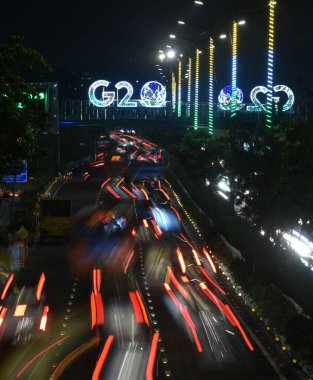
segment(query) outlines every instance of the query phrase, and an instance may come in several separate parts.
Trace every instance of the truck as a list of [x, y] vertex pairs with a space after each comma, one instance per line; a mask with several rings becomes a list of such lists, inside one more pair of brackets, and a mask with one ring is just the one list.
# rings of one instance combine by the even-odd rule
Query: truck
[[43, 196], [45, 197], [40, 197], [39, 201], [36, 205], [35, 213], [36, 227], [36, 237], [37, 241], [42, 242], [48, 240], [60, 240], [67, 241], [70, 236], [71, 210], [71, 200], [59, 197], [47, 197]]

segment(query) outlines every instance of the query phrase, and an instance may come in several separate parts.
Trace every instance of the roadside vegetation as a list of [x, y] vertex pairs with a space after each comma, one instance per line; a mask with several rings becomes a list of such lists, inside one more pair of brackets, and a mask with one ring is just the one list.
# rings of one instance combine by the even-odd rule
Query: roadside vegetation
[[[270, 130], [252, 132], [238, 126], [234, 131], [211, 137], [205, 132], [192, 132], [186, 135], [181, 142], [171, 147], [170, 168], [167, 177], [182, 200], [186, 208], [198, 223], [210, 246], [229, 268], [235, 279], [258, 306], [258, 314], [269, 321], [271, 328], [286, 338], [293, 351], [313, 363], [313, 300], [311, 295], [313, 287], [313, 272], [302, 263], [298, 255], [290, 249], [283, 250], [280, 244], [279, 236], [275, 235], [276, 230], [288, 231], [299, 223], [307, 234], [311, 233], [313, 198], [313, 133], [311, 124], [296, 120], [292, 120]], [[216, 183], [223, 177], [228, 177], [231, 190], [228, 202], [216, 195]], [[226, 251], [219, 238], [221, 234], [242, 253], [244, 260], [235, 259]], [[190, 196], [215, 223], [211, 226], [205, 216], [198, 210], [179, 185], [177, 177], [187, 190]], [[234, 204], [239, 200], [242, 205], [240, 216], [234, 212]], [[260, 228], [265, 231], [265, 236], [260, 235]], [[269, 240], [273, 235], [275, 242]]]

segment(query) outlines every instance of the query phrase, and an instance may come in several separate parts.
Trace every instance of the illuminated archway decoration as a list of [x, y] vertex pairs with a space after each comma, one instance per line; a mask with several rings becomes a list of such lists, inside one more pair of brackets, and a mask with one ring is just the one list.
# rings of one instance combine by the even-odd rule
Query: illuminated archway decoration
[[[218, 107], [223, 110], [226, 111], [231, 111], [232, 109], [232, 94], [233, 90], [231, 86], [226, 86], [221, 90], [219, 95], [218, 98]], [[236, 112], [244, 107], [243, 100], [243, 93], [241, 89], [237, 88], [236, 91]]]
[[140, 95], [141, 99], [141, 104], [146, 107], [160, 108], [166, 105], [166, 88], [160, 83], [156, 81], [152, 81], [148, 82], [142, 87]]
[[129, 82], [125, 81], [121, 81], [117, 83], [116, 84], [115, 86], [117, 90], [122, 90], [120, 89], [126, 88], [127, 92], [123, 98], [118, 102], [117, 106], [120, 107], [126, 107], [124, 108], [131, 107], [137, 107], [138, 105], [139, 104], [135, 101], [129, 101], [129, 100], [132, 96], [134, 91], [133, 88], [133, 87]]
[[199, 121], [199, 83], [200, 63], [200, 51], [198, 48], [196, 51], [196, 62], [195, 81], [195, 92], [194, 111], [194, 129], [198, 129]]
[[238, 24], [235, 20], [233, 23], [233, 29], [232, 33], [233, 37], [232, 42], [232, 78], [231, 97], [231, 117], [235, 117], [236, 116], [237, 108], [237, 54], [238, 32]]
[[187, 117], [190, 117], [191, 113], [191, 96], [192, 78], [192, 60], [193, 59], [189, 58], [188, 71], [188, 82], [187, 99]]
[[183, 62], [179, 61], [178, 66], [178, 93], [177, 110], [177, 116], [180, 117], [181, 117], [182, 111], [182, 63]]
[[269, 18], [268, 41], [268, 55], [267, 78], [267, 86], [268, 92], [267, 92], [266, 115], [266, 127], [271, 128], [273, 121], [273, 91], [274, 69], [274, 45], [275, 39], [274, 41], [275, 27], [275, 9], [276, 1], [271, 0], [269, 4]]
[[214, 74], [214, 42], [212, 37], [210, 37], [209, 42], [209, 111], [208, 118], [209, 130], [209, 134], [213, 134], [214, 132], [214, 94], [213, 96], [214, 90], [214, 82], [213, 78]]
[[171, 83], [172, 91], [172, 111], [175, 112], [176, 110], [176, 82], [175, 75], [176, 74], [172, 73]]
[[[105, 88], [109, 86], [110, 82], [109, 82], [105, 80], [98, 80], [91, 85], [88, 92], [90, 101], [96, 106], [99, 107], [107, 107], [111, 105], [114, 101], [115, 97], [115, 92], [107, 92], [106, 93]], [[95, 94], [96, 90], [100, 87], [103, 87], [101, 95], [101, 99], [98, 99]]]

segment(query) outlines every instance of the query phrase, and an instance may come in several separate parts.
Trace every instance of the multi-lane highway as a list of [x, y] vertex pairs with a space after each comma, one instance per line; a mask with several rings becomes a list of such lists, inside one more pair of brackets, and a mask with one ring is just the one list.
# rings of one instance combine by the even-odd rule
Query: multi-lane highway
[[[71, 240], [68, 245], [52, 241], [31, 250], [28, 266], [8, 285], [4, 283], [1, 292], [7, 291], [2, 300], [0, 320], [1, 338], [14, 318], [19, 318], [18, 324], [28, 323], [26, 315], [7, 316], [3, 313], [4, 307], [16, 309], [22, 304], [19, 298], [6, 304], [6, 298], [15, 295], [25, 285], [38, 292], [40, 274], [45, 274], [42, 289], [45, 299], [27, 343], [11, 345], [12, 340], [2, 342], [2, 349], [6, 348], [1, 360], [1, 379], [75, 379], [146, 380], [172, 378], [177, 379], [276, 379], [280, 377], [249, 333], [244, 322], [236, 312], [220, 280], [220, 273], [208, 244], [199, 239], [181, 204], [174, 195], [168, 182], [162, 179], [163, 151], [154, 144], [131, 133], [113, 131], [109, 135], [100, 137], [90, 163], [73, 169], [72, 179], [56, 183], [52, 194], [71, 199], [73, 212]], [[44, 318], [44, 329], [39, 328]]]

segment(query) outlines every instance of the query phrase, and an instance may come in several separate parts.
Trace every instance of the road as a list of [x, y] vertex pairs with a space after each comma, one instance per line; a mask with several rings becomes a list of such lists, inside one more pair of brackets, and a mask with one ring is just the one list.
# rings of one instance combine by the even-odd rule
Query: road
[[[279, 379], [278, 375], [240, 321], [226, 291], [220, 281], [220, 273], [212, 258], [208, 247], [198, 238], [194, 227], [186, 217], [184, 209], [174, 196], [171, 189], [164, 180], [142, 179], [137, 178], [131, 181], [122, 169], [107, 170], [105, 161], [103, 165], [96, 162], [86, 176], [77, 176], [57, 187], [56, 195], [71, 199], [73, 212], [71, 241], [66, 245], [52, 243], [34, 248], [30, 254], [30, 260], [24, 271], [17, 276], [19, 284], [32, 285], [42, 272], [46, 275], [46, 297], [50, 308], [46, 333], [24, 346], [7, 346], [0, 367], [1, 379], [118, 379], [224, 379]], [[158, 151], [151, 153], [151, 143], [127, 134], [113, 134], [112, 138], [121, 150], [130, 140], [132, 147], [128, 154], [139, 157], [139, 162], [146, 161], [154, 168], [162, 162], [157, 160]], [[146, 165], [145, 176], [149, 172]]]

